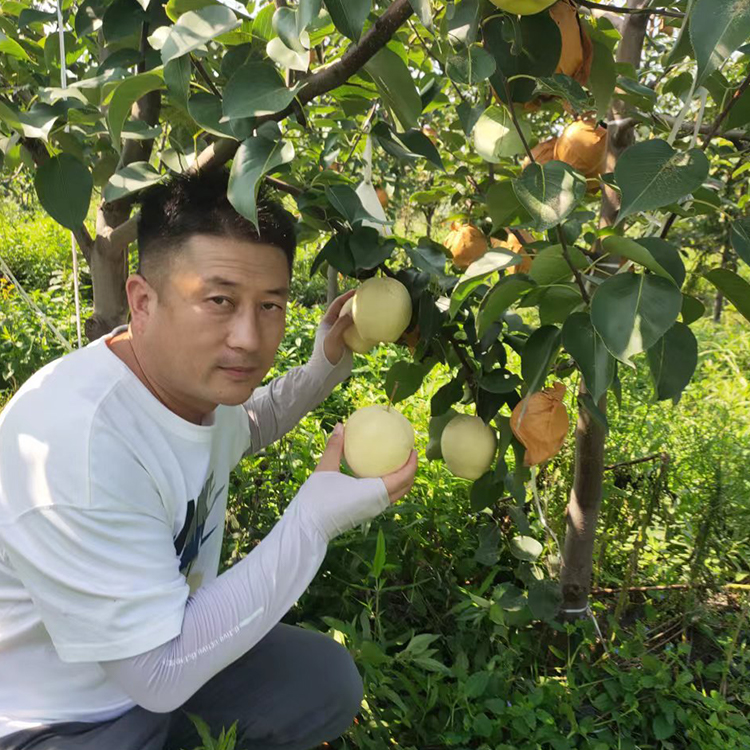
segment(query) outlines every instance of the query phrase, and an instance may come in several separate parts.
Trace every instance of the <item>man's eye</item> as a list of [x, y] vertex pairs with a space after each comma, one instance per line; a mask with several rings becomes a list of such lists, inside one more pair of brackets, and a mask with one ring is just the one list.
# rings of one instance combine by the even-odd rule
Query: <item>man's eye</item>
[[226, 305], [221, 304], [224, 302], [231, 304], [231, 299], [224, 296], [216, 296], [209, 299], [214, 302], [221, 307]]
[[275, 303], [271, 303], [269, 302], [263, 304], [264, 309], [269, 310], [277, 309], [279, 310], [283, 310], [283, 308], [279, 305]]

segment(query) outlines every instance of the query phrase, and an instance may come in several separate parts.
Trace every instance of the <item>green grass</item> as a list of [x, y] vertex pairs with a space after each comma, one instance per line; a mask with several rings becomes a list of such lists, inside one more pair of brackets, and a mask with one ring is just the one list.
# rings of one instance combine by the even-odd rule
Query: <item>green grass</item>
[[[665, 590], [633, 596], [621, 622], [612, 619], [616, 597], [595, 597], [593, 609], [606, 642], [599, 642], [591, 619], [567, 626], [533, 617], [545, 601], [534, 599], [555, 569], [556, 543], [547, 537], [532, 503], [519, 510], [507, 499], [481, 511], [472, 509], [468, 482], [453, 477], [441, 463], [424, 460], [431, 397], [450, 376], [446, 367], [435, 368], [417, 393], [397, 406], [414, 424], [421, 465], [412, 493], [377, 519], [334, 540], [318, 576], [284, 621], [323, 631], [348, 646], [365, 678], [367, 693], [358, 722], [333, 748], [425, 750], [429, 748], [517, 749], [704, 748], [715, 750], [750, 747], [750, 662], [745, 632], [747, 600], [721, 585], [745, 581], [750, 572], [750, 513], [747, 471], [750, 422], [750, 325], [730, 311], [718, 326], [705, 319], [696, 328], [700, 350], [698, 372], [678, 405], [656, 403], [645, 370], [622, 372], [622, 407], [610, 399], [606, 464], [614, 464], [662, 452], [670, 454], [667, 488], [659, 497], [633, 583], [639, 585], [702, 583], [701, 595]], [[242, 462], [233, 476], [221, 570], [245, 556], [269, 531], [314, 467], [331, 427], [361, 405], [387, 401], [383, 383], [389, 366], [409, 353], [399, 346], [385, 346], [365, 357], [356, 356], [353, 376], [279, 442]], [[596, 554], [596, 585], [615, 588], [622, 583], [653, 481], [656, 461], [607, 472]], [[62, 352], [15, 293], [0, 297], [0, 348], [4, 368], [13, 361], [13, 379], [6, 378], [5, 397], [37, 368]], [[306, 361], [323, 307], [315, 306], [325, 292], [325, 279], [306, 276], [315, 249], [299, 254], [295, 278], [296, 303], [290, 307], [287, 332], [271, 377]], [[47, 273], [49, 255], [64, 263], [64, 236], [53, 253], [19, 250], [15, 263], [26, 268], [34, 296], [72, 340], [74, 335], [69, 276], [58, 287]], [[565, 447], [536, 477], [541, 503], [551, 527], [562, 540], [573, 466], [572, 430]], [[522, 532], [545, 544], [538, 566], [521, 562], [512, 554], [509, 540]], [[34, 219], [34, 228], [16, 226], [17, 237], [54, 237], [49, 220]], [[570, 380], [567, 398], [571, 416], [576, 380]]]

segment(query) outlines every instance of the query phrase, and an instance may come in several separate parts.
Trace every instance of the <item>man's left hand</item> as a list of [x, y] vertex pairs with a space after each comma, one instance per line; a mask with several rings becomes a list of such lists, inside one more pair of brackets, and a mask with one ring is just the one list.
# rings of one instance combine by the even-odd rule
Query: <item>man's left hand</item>
[[329, 362], [334, 365], [339, 363], [346, 349], [343, 337], [344, 331], [354, 322], [350, 313], [339, 317], [340, 310], [348, 299], [353, 296], [356, 290], [353, 289], [337, 297], [331, 304], [322, 320], [322, 324], [330, 327], [324, 339], [324, 353]]

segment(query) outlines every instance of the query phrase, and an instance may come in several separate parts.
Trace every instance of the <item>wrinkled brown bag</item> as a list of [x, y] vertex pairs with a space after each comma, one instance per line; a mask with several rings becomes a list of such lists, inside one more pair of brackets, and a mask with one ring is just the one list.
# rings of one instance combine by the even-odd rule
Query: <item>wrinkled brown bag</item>
[[[569, 426], [569, 421], [566, 408], [562, 401], [567, 390], [563, 383], [557, 382], [552, 387], [532, 394], [521, 400], [513, 410], [510, 420], [510, 424], [513, 434], [525, 446], [524, 466], [532, 466], [544, 462], [557, 454], [564, 444]], [[522, 420], [521, 413], [525, 406]]]

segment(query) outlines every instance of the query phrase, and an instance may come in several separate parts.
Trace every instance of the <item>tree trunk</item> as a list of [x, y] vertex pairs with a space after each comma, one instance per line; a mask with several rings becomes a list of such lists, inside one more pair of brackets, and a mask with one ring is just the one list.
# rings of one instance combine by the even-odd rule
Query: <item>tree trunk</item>
[[338, 273], [337, 269], [330, 265], [329, 266], [327, 272], [327, 305], [330, 305], [339, 294], [338, 279]]
[[[561, 619], [575, 619], [585, 616], [592, 578], [594, 544], [601, 503], [603, 477], [605, 433], [603, 429], [583, 407], [579, 407], [577, 424], [574, 478], [566, 514], [566, 528], [561, 575]], [[621, 101], [615, 101], [610, 111], [608, 131], [608, 142], [605, 173], [613, 171], [619, 154], [634, 142], [633, 123], [615, 124], [626, 118], [626, 104]], [[617, 61], [630, 63], [638, 70], [649, 18], [649, 14], [631, 14], [622, 22], [622, 39], [618, 48]], [[619, 207], [619, 197], [615, 190], [603, 187], [601, 227], [614, 225]], [[603, 272], [614, 273], [619, 266], [619, 258], [609, 258], [602, 265]], [[648, 0], [628, 0], [628, 8], [644, 8]], [[597, 405], [606, 415], [606, 393]], [[581, 380], [580, 395], [586, 394], [585, 384]]]

